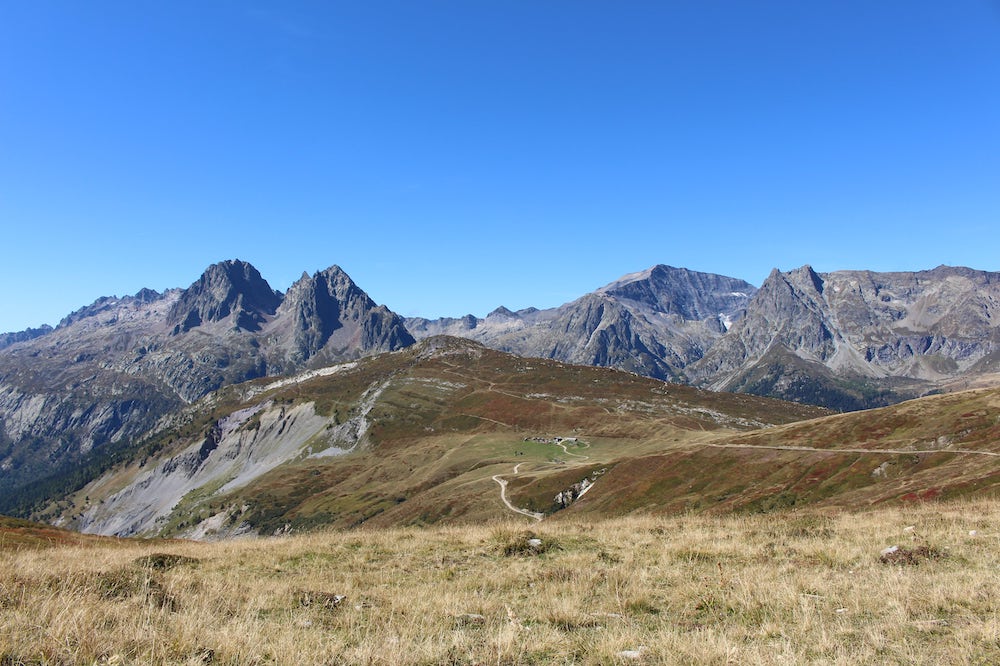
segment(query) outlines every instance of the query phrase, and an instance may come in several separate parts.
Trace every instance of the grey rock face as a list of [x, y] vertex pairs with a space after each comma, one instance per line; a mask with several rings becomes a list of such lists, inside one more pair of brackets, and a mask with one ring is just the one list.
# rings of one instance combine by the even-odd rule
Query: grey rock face
[[446, 334], [473, 339], [493, 348], [526, 356], [549, 358], [575, 363], [613, 367], [663, 379], [679, 379], [687, 365], [700, 358], [732, 322], [739, 319], [755, 287], [741, 280], [661, 265], [623, 278], [575, 301], [550, 310], [525, 309], [515, 312], [501, 306], [482, 320], [469, 315], [459, 319], [407, 319], [407, 325], [417, 338]]
[[26, 342], [50, 333], [54, 329], [50, 326], [44, 325], [37, 328], [29, 328], [22, 331], [0, 334], [0, 350], [20, 342]]
[[666, 266], [658, 265], [646, 271], [625, 277], [605, 287], [601, 291], [619, 299], [643, 305], [663, 314], [675, 315], [686, 321], [703, 321], [739, 317], [756, 288], [743, 280]]
[[134, 296], [102, 298], [64, 318], [57, 328], [32, 336], [23, 335], [0, 351], [0, 512], [19, 499], [17, 489], [113, 452], [153, 426], [162, 415], [223, 386], [271, 374], [279, 374], [399, 348], [414, 343], [399, 317], [383, 306], [378, 306], [337, 266], [297, 282], [285, 297], [271, 288], [252, 265], [238, 260], [211, 265], [188, 289], [159, 293], [144, 289]]
[[806, 266], [786, 273], [774, 270], [748, 305], [746, 316], [701, 359], [686, 371], [696, 383], [717, 389], [763, 392], [780, 397], [801, 399], [811, 391], [839, 393], [844, 404], [837, 405], [838, 398], [829, 395], [824, 405], [857, 408], [892, 402], [929, 390], [943, 381], [985, 368], [995, 357], [1000, 341], [1000, 274], [945, 266], [922, 272], [875, 273], [868, 271], [840, 271], [821, 275]]
[[237, 260], [222, 262], [209, 267], [197, 281], [184, 291], [168, 313], [167, 324], [173, 326], [173, 333], [185, 332], [204, 323], [219, 322], [231, 317], [234, 326], [249, 331], [257, 331], [270, 315], [274, 314], [281, 301], [281, 295], [273, 290], [252, 265]]
[[274, 347], [274, 362], [290, 370], [309, 365], [353, 359], [361, 355], [402, 348], [415, 342], [400, 317], [383, 306], [378, 306], [336, 265], [311, 276], [304, 275], [288, 291], [268, 332], [277, 341]]

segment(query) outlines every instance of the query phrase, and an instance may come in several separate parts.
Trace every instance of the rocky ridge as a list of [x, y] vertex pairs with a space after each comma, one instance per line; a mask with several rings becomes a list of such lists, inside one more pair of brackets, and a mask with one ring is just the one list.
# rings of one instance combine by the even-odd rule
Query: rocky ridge
[[747, 306], [746, 315], [699, 360], [685, 370], [693, 383], [718, 390], [742, 391], [806, 401], [842, 409], [857, 409], [891, 403], [931, 391], [956, 378], [995, 371], [1000, 353], [1000, 274], [942, 266], [929, 271], [885, 273], [866, 271], [843, 271], [821, 274], [806, 266], [785, 273], [774, 270]]
[[471, 316], [431, 320], [416, 318], [407, 319], [407, 326], [418, 339], [443, 334], [473, 339], [492, 348], [524, 356], [548, 358], [573, 363], [617, 368], [660, 379], [683, 380], [683, 368], [700, 358], [741, 314], [757, 288], [742, 280], [661, 265], [629, 275], [558, 308], [543, 310], [531, 308], [514, 312], [502, 306], [482, 319]]

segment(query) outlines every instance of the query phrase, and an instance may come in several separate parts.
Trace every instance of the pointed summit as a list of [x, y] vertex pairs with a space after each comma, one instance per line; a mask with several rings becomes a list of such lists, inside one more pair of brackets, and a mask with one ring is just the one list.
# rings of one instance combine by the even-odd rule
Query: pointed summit
[[274, 314], [281, 300], [280, 295], [274, 291], [251, 264], [238, 260], [228, 260], [210, 266], [195, 283], [183, 292], [168, 314], [167, 322], [174, 327], [174, 333], [181, 333], [210, 322], [219, 322], [231, 317], [235, 326], [248, 331], [257, 331], [268, 316]]
[[285, 349], [289, 363], [297, 364], [321, 355], [327, 360], [344, 360], [372, 352], [393, 350], [413, 344], [414, 340], [405, 328], [402, 319], [383, 306], [378, 305], [338, 266], [334, 265], [311, 276], [306, 274], [290, 287], [278, 311], [278, 317], [283, 323], [282, 345]]
[[807, 289], [815, 290], [818, 294], [822, 294], [824, 286], [823, 278], [815, 272], [811, 265], [807, 264], [788, 273], [788, 280]]
[[488, 314], [486, 318], [489, 319], [516, 319], [520, 316], [506, 307], [501, 305]]

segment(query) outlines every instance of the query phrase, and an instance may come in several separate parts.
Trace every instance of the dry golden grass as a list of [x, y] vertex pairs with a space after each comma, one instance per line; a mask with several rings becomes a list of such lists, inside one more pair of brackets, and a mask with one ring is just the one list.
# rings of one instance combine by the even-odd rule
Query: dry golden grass
[[[816, 511], [750, 516], [633, 517], [592, 523], [502, 523], [482, 526], [362, 530], [228, 543], [136, 542], [8, 548], [0, 553], [0, 663], [83, 664], [602, 664], [625, 663], [994, 663], [1000, 660], [1000, 502], [933, 503], [827, 516]], [[903, 564], [881, 563], [880, 551], [894, 544], [916, 553]]]

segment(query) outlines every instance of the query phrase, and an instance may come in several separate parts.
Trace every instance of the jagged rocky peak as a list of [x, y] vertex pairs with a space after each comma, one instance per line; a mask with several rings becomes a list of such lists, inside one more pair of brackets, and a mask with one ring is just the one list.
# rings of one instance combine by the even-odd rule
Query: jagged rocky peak
[[806, 264], [799, 268], [790, 271], [786, 273], [782, 273], [775, 268], [768, 279], [773, 278], [783, 279], [795, 288], [808, 293], [822, 294], [824, 290], [824, 280], [810, 265]]
[[54, 330], [51, 326], [46, 324], [36, 328], [29, 328], [22, 331], [5, 333], [0, 334], [0, 350], [17, 343], [30, 341], [48, 334]]
[[219, 322], [231, 317], [235, 326], [248, 331], [257, 331], [269, 315], [273, 315], [281, 302], [281, 294], [272, 289], [252, 264], [238, 260], [228, 260], [210, 266], [197, 281], [182, 293], [168, 314], [168, 324], [173, 326], [175, 333], [183, 332], [210, 322]]
[[152, 289], [146, 288], [142, 288], [132, 297], [137, 301], [143, 303], [150, 303], [157, 300], [162, 297], [162, 294]]
[[512, 311], [506, 307], [501, 305], [487, 315], [486, 319], [491, 320], [499, 320], [516, 319], [520, 318], [518, 314]]
[[807, 265], [788, 272], [773, 271], [748, 306], [746, 317], [687, 372], [689, 378], [703, 385], [728, 390], [743, 390], [849, 409], [877, 406], [914, 395], [966, 373], [972, 373], [998, 350], [999, 274], [958, 267], [942, 267], [920, 272], [880, 272], [848, 270], [820, 274]]
[[293, 359], [307, 360], [315, 355], [343, 330], [344, 339], [336, 341], [339, 348], [352, 348], [352, 353], [393, 350], [413, 344], [414, 340], [405, 327], [402, 319], [383, 306], [378, 305], [338, 266], [334, 265], [311, 276], [305, 273], [288, 291], [278, 311], [278, 318], [290, 320], [291, 350]]
[[98, 315], [111, 310], [119, 301], [118, 297], [110, 296], [103, 296], [94, 301], [92, 304], [82, 307], [71, 313], [62, 319], [57, 326], [57, 328], [64, 328], [84, 319]]
[[664, 265], [658, 265], [643, 271], [627, 275], [597, 291], [619, 298], [635, 302], [660, 312], [677, 315], [686, 320], [695, 321], [737, 314], [743, 310], [756, 288], [745, 280]]
[[749, 309], [753, 311], [770, 313], [783, 319], [787, 319], [789, 324], [794, 322], [796, 311], [801, 307], [805, 306], [807, 310], [813, 311], [819, 308], [824, 299], [823, 295], [825, 284], [823, 277], [818, 274], [808, 264], [791, 271], [783, 272], [776, 268], [772, 270], [753, 298], [753, 303]]
[[309, 329], [310, 334], [322, 345], [332, 332], [342, 325], [341, 318], [354, 316], [355, 321], [361, 311], [376, 307], [375, 303], [351, 279], [339, 266], [335, 265], [310, 276], [306, 273], [290, 287], [280, 309], [281, 313], [294, 317], [296, 327], [304, 330]]

